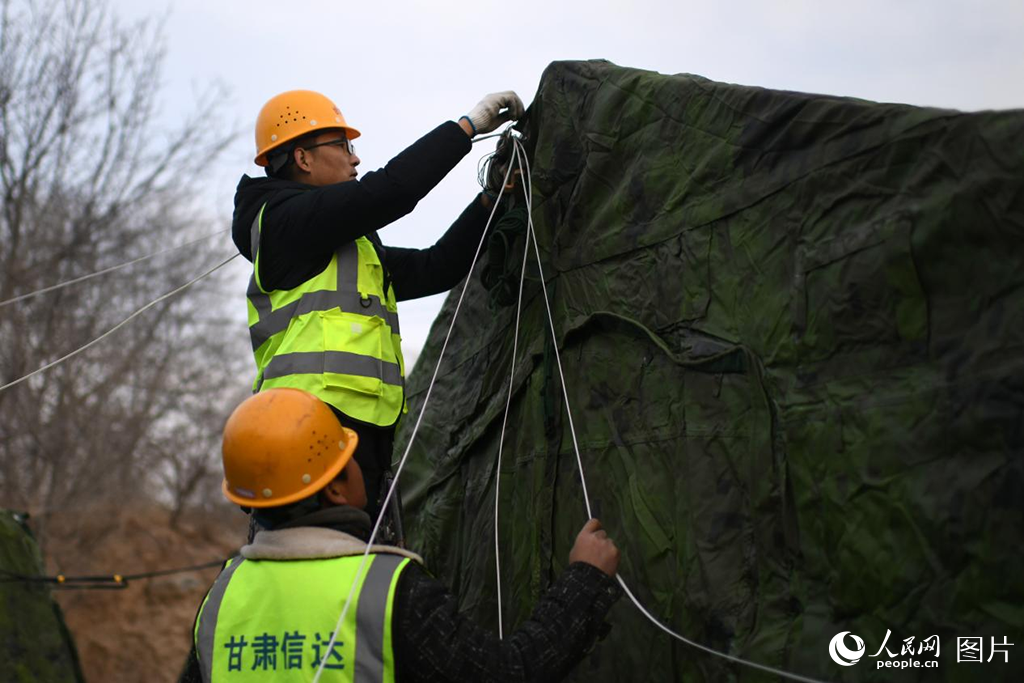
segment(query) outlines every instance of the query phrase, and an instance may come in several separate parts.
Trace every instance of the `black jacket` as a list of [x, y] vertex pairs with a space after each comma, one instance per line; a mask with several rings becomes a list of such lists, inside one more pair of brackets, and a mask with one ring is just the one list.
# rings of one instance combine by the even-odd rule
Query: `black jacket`
[[[562, 680], [609, 628], [603, 619], [621, 592], [614, 580], [592, 565], [580, 562], [571, 564], [541, 597], [529, 618], [503, 640], [459, 613], [457, 598], [414, 561], [403, 571], [396, 589], [392, 628], [397, 683], [468, 681], [476, 683], [501, 682], [550, 682]], [[365, 540], [370, 532], [370, 516], [349, 506], [318, 511], [283, 526], [317, 526], [331, 528]], [[201, 683], [200, 667], [193, 647], [178, 683]]]
[[491, 209], [485, 208], [478, 195], [434, 246], [424, 250], [384, 246], [375, 232], [412, 211], [416, 204], [471, 150], [472, 142], [455, 122], [445, 122], [404, 150], [382, 169], [364, 174], [360, 179], [321, 187], [281, 179], [242, 177], [236, 190], [232, 235], [239, 252], [251, 261], [250, 233], [252, 225], [261, 207], [265, 205], [260, 242], [260, 278], [264, 289], [292, 289], [325, 269], [338, 246], [366, 235], [375, 244], [398, 300], [409, 300], [449, 290], [465, 276]]

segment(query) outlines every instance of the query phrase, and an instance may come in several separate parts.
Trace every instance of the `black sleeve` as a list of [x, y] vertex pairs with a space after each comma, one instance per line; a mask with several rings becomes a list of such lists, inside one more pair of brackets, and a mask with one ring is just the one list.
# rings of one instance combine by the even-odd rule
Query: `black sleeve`
[[415, 249], [387, 246], [384, 251], [385, 266], [391, 275], [396, 297], [399, 301], [420, 298], [449, 290], [466, 276], [492, 209], [483, 207], [479, 194], [434, 245], [426, 249]]
[[458, 124], [449, 121], [435, 128], [392, 159], [383, 169], [366, 173], [361, 179], [319, 187], [284, 190], [268, 202], [263, 218], [260, 241], [260, 278], [265, 289], [291, 288], [324, 268], [338, 246], [379, 229], [412, 211], [418, 202], [438, 184], [471, 149], [473, 143]]
[[198, 660], [196, 651], [194, 645], [190, 651], [184, 667], [178, 679], [178, 683], [203, 683], [200, 666]]
[[510, 682], [562, 680], [607, 630], [604, 617], [621, 592], [614, 580], [592, 565], [578, 562], [572, 564], [541, 598], [529, 619], [503, 640], [459, 614], [456, 600], [443, 585], [416, 565], [411, 565], [404, 571], [397, 589], [393, 635], [398, 683], [438, 681]]

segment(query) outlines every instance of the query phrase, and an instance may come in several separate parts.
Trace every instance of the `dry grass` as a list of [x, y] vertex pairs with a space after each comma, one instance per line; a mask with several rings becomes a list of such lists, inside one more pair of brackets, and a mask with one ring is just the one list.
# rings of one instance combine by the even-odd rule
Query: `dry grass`
[[[196, 609], [219, 570], [215, 568], [134, 581], [124, 590], [84, 590], [54, 591], [77, 646], [87, 682], [176, 681], [191, 645], [191, 630]], [[246, 518], [239, 510], [227, 508], [212, 514], [184, 516], [174, 530], [169, 526], [170, 512], [154, 506], [148, 509], [96, 510], [85, 516], [52, 520], [47, 556], [50, 570], [75, 574], [133, 574], [200, 564], [229, 557], [245, 540]]]

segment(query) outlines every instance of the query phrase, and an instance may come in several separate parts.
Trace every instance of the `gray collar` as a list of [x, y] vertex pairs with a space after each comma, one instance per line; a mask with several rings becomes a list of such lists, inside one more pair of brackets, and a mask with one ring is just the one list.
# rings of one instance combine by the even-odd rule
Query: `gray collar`
[[[251, 544], [241, 547], [240, 554], [247, 559], [254, 560], [264, 559], [273, 560], [319, 559], [347, 556], [356, 556], [364, 554], [367, 546], [365, 542], [347, 533], [328, 528], [318, 527], [297, 527], [293, 528], [259, 531]], [[417, 554], [395, 546], [373, 545], [370, 549], [371, 553], [383, 553], [405, 556], [423, 565], [423, 559]]]

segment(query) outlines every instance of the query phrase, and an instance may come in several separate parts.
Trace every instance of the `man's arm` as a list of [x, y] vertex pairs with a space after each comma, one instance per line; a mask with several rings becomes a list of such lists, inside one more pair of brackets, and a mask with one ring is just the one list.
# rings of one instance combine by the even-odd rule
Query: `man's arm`
[[387, 246], [384, 251], [385, 266], [391, 275], [396, 297], [399, 301], [419, 298], [447, 291], [456, 285], [467, 274], [488, 219], [491, 214], [490, 201], [481, 193], [466, 208], [440, 239], [432, 246], [426, 249], [415, 249]]
[[591, 520], [578, 537], [567, 569], [541, 598], [529, 619], [503, 640], [459, 614], [457, 600], [446, 588], [414, 564], [405, 570], [398, 586], [393, 635], [399, 683], [420, 681], [461, 680], [482, 682], [557, 681], [562, 679], [583, 657], [608, 627], [603, 618], [621, 593], [612, 576], [617, 568], [618, 552], [595, 520]]
[[338, 247], [383, 227], [410, 212], [472, 148], [469, 138], [458, 124], [448, 121], [425, 135], [390, 161], [383, 169], [367, 173], [362, 179], [318, 187], [300, 186], [281, 192], [269, 202], [263, 217], [260, 248], [260, 276], [266, 289], [287, 288], [307, 279], [311, 263], [319, 266], [312, 274], [321, 271]]
[[284, 223], [291, 223], [289, 212], [297, 213], [312, 225], [289, 226], [286, 241], [303, 245], [315, 255], [333, 251], [340, 245], [380, 229], [410, 212], [415, 206], [472, 148], [471, 138], [478, 134], [489, 133], [506, 121], [519, 119], [524, 113], [523, 103], [512, 90], [486, 95], [474, 108], [455, 123], [450, 121], [440, 125], [394, 158], [380, 171], [368, 173], [362, 180], [333, 184], [302, 193], [281, 204], [281, 208], [268, 207], [268, 213], [281, 213]]

